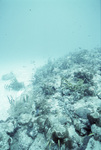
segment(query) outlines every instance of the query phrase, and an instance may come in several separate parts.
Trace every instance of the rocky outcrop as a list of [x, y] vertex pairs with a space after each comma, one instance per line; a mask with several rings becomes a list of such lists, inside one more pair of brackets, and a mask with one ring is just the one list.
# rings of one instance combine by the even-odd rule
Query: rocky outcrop
[[41, 68], [37, 70], [32, 80], [33, 88], [31, 85], [30, 90], [32, 92], [27, 91], [21, 95], [20, 99], [14, 100], [11, 104], [10, 113], [10, 117], [5, 121], [0, 121], [0, 150], [34, 150], [32, 149], [41, 150], [92, 150], [100, 150], [101, 144], [101, 101], [100, 97], [101, 85], [101, 49], [97, 49], [91, 52], [84, 50], [77, 53], [71, 54], [73, 55], [68, 55], [55, 61], [49, 61], [46, 65]]

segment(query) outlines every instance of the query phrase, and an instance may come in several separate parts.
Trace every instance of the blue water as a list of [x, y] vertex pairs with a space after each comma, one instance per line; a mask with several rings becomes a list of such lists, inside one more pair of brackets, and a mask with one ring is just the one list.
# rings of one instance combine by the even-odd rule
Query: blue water
[[0, 0], [0, 64], [6, 64], [25, 62], [32, 60], [38, 60], [38, 61], [46, 59], [50, 57], [54, 57], [56, 58], [62, 56], [70, 51], [74, 51], [80, 48], [87, 49], [92, 49], [95, 47], [101, 47], [101, 22], [100, 15], [101, 7], [100, 0]]

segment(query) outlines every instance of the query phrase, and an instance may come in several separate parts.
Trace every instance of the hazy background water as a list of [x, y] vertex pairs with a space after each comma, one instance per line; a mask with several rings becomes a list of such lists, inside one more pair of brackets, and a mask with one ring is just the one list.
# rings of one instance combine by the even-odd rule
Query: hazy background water
[[41, 61], [50, 57], [59, 57], [69, 52], [77, 49], [81, 47], [82, 48], [91, 49], [95, 47], [101, 47], [101, 21], [100, 17], [101, 5], [101, 0], [0, 0], [0, 65], [8, 64], [13, 65], [16, 63], [26, 62], [30, 60], [36, 60]]

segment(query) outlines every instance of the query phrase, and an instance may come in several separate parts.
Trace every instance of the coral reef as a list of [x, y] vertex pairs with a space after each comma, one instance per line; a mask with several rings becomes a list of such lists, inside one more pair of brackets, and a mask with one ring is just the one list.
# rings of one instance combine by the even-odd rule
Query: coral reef
[[[35, 149], [42, 150], [100, 150], [101, 148], [101, 49], [97, 48], [92, 51], [84, 50], [70, 54], [56, 60], [49, 60], [47, 64], [37, 70], [35, 74], [32, 79], [32, 85], [29, 90], [22, 94], [17, 100], [13, 100], [9, 111], [10, 117], [5, 121], [0, 121], [0, 150], [31, 150]], [[9, 88], [16, 89], [20, 89], [12, 85], [18, 82], [15, 80], [10, 86]], [[3, 76], [4, 80], [7, 78]]]

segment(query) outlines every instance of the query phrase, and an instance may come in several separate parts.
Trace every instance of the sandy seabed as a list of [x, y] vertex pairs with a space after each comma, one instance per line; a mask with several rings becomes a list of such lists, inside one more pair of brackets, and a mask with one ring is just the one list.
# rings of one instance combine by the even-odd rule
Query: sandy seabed
[[25, 88], [29, 85], [31, 84], [32, 75], [35, 73], [36, 69], [37, 68], [41, 66], [42, 65], [42, 61], [41, 63], [34, 64], [36, 63], [29, 62], [31, 63], [23, 64], [15, 64], [15, 63], [11, 65], [10, 64], [6, 65], [1, 65], [0, 68], [0, 120], [4, 120], [5, 121], [9, 116], [8, 109], [10, 108], [10, 104], [8, 98], [9, 97], [13, 97], [13, 99], [15, 99], [21, 95], [24, 91], [24, 89], [20, 90], [22, 91], [17, 91], [9, 90], [5, 89], [5, 86], [8, 85], [9, 81], [7, 80], [2, 80], [2, 76], [6, 74], [9, 74], [10, 72], [14, 73], [15, 76], [19, 82], [24, 82]]

